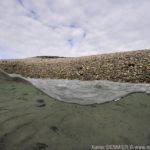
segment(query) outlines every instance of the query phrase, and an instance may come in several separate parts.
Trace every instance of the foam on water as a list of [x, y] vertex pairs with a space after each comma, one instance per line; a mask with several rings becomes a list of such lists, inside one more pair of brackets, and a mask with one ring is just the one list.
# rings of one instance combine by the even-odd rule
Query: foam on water
[[150, 84], [141, 84], [127, 83], [123, 83], [108, 81], [99, 80], [91, 81], [70, 80], [58, 79], [40, 79], [26, 78], [19, 75], [14, 74], [10, 74], [11, 77], [18, 77], [24, 79], [28, 81], [37, 88], [39, 89], [51, 97], [57, 100], [66, 102], [71, 103], [75, 103], [79, 104], [84, 105], [107, 102], [115, 100], [115, 101], [119, 100], [123, 97], [131, 93], [137, 92], [141, 92], [150, 93]]

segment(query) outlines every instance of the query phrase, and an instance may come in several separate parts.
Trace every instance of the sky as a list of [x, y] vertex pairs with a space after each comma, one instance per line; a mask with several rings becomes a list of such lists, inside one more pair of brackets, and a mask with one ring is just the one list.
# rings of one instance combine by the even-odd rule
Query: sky
[[150, 49], [150, 17], [149, 13], [150, 4], [150, 0], [0, 0], [0, 59], [11, 58], [22, 58], [42, 55], [59, 56], [81, 56], [114, 52], [121, 51], [125, 51], [141, 49]]

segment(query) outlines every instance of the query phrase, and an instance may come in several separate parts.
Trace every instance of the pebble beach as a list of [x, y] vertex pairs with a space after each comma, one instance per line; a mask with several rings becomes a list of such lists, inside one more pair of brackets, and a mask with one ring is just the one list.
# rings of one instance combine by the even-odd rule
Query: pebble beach
[[30, 58], [14, 60], [0, 60], [0, 68], [6, 72], [9, 73], [13, 73], [20, 74], [25, 77], [38, 78], [62, 79], [64, 79], [75, 80], [73, 79], [82, 80], [107, 80], [120, 82], [143, 83], [150, 83], [150, 50], [138, 50], [136, 51], [122, 52], [116, 53], [97, 55], [88, 56], [82, 57], [73, 57], [69, 58], [69, 57], [64, 58], [54, 57], [46, 57], [42, 56]]

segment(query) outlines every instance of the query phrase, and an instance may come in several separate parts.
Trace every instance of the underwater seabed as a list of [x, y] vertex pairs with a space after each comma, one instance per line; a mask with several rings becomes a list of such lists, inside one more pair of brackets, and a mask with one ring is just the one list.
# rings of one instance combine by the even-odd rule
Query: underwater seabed
[[[7, 74], [0, 72], [0, 150], [91, 150], [92, 146], [119, 145], [149, 145], [150, 141], [150, 94], [142, 93], [138, 93], [130, 94], [119, 101], [113, 101], [108, 103], [84, 105], [74, 104], [57, 100], [46, 95], [43, 91], [36, 88], [26, 81], [19, 78], [10, 78]], [[52, 80], [56, 82], [49, 82], [47, 83], [56, 86], [50, 90], [59, 91], [59, 88], [67, 95], [65, 87], [71, 87], [69, 92], [73, 93], [75, 98], [76, 92], [81, 92], [79, 95], [85, 91], [84, 99], [89, 96], [87, 90], [89, 86], [91, 88], [88, 90], [94, 93], [92, 96], [102, 88], [103, 86], [93, 83], [96, 81], [90, 83], [85, 81], [85, 83], [76, 81], [68, 82], [63, 80], [59, 80], [59, 84], [56, 83], [57, 80]], [[142, 89], [148, 92], [150, 86], [146, 85], [143, 87], [137, 86], [137, 90]], [[114, 91], [119, 90], [119, 85], [113, 88]], [[82, 86], [83, 91], [81, 91], [77, 88]], [[133, 85], [128, 87], [128, 89], [133, 89]], [[71, 90], [76, 89], [75, 94]], [[105, 82], [110, 85], [111, 82]], [[106, 88], [110, 87], [105, 84]], [[122, 91], [126, 86], [122, 87]], [[44, 87], [44, 84], [39, 88]], [[60, 93], [61, 96], [63, 92]]]

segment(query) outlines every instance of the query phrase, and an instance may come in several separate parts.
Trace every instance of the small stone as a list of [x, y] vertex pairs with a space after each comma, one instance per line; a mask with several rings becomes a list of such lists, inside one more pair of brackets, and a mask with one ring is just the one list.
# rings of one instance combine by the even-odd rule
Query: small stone
[[47, 145], [43, 143], [38, 143], [40, 142], [36, 143], [36, 144], [37, 145], [33, 146], [33, 150], [47, 150], [48, 149], [48, 145]]
[[38, 99], [37, 101], [37, 105], [35, 106], [40, 107], [45, 107], [46, 105], [43, 99]]

